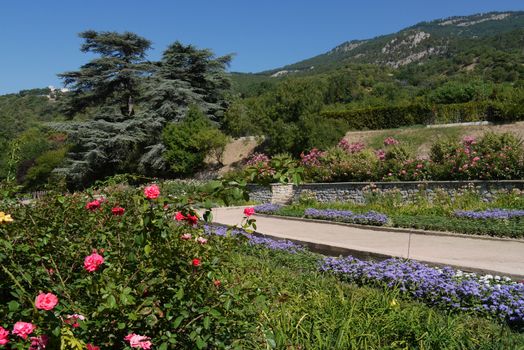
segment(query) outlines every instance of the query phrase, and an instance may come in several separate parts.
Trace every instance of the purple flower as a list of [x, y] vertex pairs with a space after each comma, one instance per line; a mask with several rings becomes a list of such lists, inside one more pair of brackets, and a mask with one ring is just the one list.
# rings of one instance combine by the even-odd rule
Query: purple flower
[[453, 213], [457, 217], [473, 219], [509, 219], [519, 217], [524, 217], [524, 210], [495, 209], [489, 209], [482, 211], [462, 211], [458, 210]]
[[265, 203], [265, 204], [258, 205], [254, 207], [255, 211], [255, 213], [270, 214], [274, 214], [279, 211], [282, 207], [282, 205], [269, 203]]
[[388, 217], [384, 214], [379, 213], [372, 211], [367, 212], [363, 214], [356, 214], [350, 211], [339, 210], [331, 209], [321, 209], [307, 208], [304, 213], [305, 217], [313, 218], [318, 219], [323, 219], [342, 222], [380, 226], [386, 224], [388, 221]]
[[524, 324], [524, 285], [500, 277], [492, 278], [479, 277], [475, 274], [465, 274], [449, 267], [439, 268], [434, 268], [412, 260], [388, 259], [380, 262], [364, 261], [351, 257], [325, 257], [321, 263], [320, 270], [327, 271], [340, 275], [343, 279], [365, 285], [370, 285], [380, 287], [396, 287], [403, 293], [428, 304], [451, 310], [468, 311], [489, 315], [516, 324]]

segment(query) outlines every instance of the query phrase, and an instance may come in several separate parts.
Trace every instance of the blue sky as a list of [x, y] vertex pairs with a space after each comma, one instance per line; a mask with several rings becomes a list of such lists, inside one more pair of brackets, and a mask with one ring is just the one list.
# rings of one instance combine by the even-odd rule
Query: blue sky
[[148, 54], [151, 60], [158, 59], [167, 45], [177, 40], [204, 48], [209, 48], [219, 55], [230, 53], [236, 54], [231, 66], [231, 71], [255, 72], [278, 67], [322, 53], [347, 40], [368, 38], [397, 31], [418, 22], [456, 15], [466, 15], [480, 12], [514, 10], [524, 10], [524, 1], [520, 0], [282, 0], [153, 0], [149, 1], [127, 0], [91, 0], [87, 1], [61, 0], [5, 0], [0, 2], [1, 49], [0, 54], [0, 94], [50, 85], [62, 86], [55, 74], [69, 70], [75, 70], [90, 58], [79, 51], [81, 42], [76, 33], [89, 29], [108, 31], [132, 31], [152, 41], [154, 49]]

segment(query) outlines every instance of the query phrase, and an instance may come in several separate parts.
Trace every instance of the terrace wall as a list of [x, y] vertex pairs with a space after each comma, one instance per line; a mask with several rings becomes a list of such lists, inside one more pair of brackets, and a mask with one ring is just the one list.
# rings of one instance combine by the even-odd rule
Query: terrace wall
[[480, 193], [483, 199], [489, 201], [498, 191], [510, 191], [515, 190], [524, 191], [524, 180], [510, 180], [506, 181], [454, 181], [402, 182], [373, 182], [312, 183], [297, 185], [272, 184], [268, 186], [249, 185], [251, 200], [263, 203], [273, 203], [284, 204], [298, 199], [302, 196], [313, 197], [320, 202], [347, 201], [357, 203], [364, 203], [366, 197], [373, 193], [380, 194], [389, 193], [393, 191], [398, 192], [406, 202], [415, 195], [425, 194], [430, 198], [434, 196], [437, 191], [444, 191], [452, 197], [468, 189], [475, 189]]

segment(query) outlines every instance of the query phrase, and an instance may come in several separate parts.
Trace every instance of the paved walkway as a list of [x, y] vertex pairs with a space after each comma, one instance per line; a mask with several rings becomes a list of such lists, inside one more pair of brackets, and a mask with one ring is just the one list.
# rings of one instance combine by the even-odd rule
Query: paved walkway
[[[465, 237], [447, 236], [438, 236], [422, 234], [411, 234], [404, 232], [382, 231], [325, 223], [309, 222], [272, 217], [256, 216], [257, 232], [279, 238], [283, 238], [311, 243], [314, 249], [315, 245], [326, 252], [335, 255], [363, 252], [373, 256], [407, 257], [418, 260], [439, 265], [451, 265], [465, 270], [506, 275], [524, 280], [524, 242], [491, 240], [485, 240]], [[239, 225], [242, 219], [242, 208], [221, 208], [213, 209], [214, 221], [218, 223], [229, 225]]]

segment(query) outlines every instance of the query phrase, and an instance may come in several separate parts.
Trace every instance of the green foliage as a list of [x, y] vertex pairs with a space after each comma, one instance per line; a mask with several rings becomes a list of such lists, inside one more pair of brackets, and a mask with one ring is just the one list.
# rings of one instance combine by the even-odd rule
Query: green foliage
[[204, 161], [206, 156], [212, 153], [217, 160], [220, 161], [223, 150], [228, 141], [227, 136], [222, 133], [197, 107], [193, 107], [188, 110], [187, 116], [180, 122], [168, 124], [164, 130], [163, 135], [163, 142], [166, 148], [164, 156], [171, 170], [178, 175], [187, 175], [192, 174], [201, 169], [204, 165]]
[[50, 150], [42, 154], [35, 159], [35, 164], [28, 170], [24, 180], [24, 184], [26, 188], [37, 188], [47, 183], [51, 176], [54, 169], [58, 167], [65, 159], [67, 153], [68, 147], [63, 147], [55, 150]]
[[261, 161], [246, 166], [241, 173], [240, 177], [252, 183], [267, 185], [271, 183], [292, 184], [299, 184], [303, 178], [304, 169], [297, 161], [293, 159], [291, 155], [285, 153], [276, 155], [267, 161]]
[[[230, 349], [293, 348], [297, 349], [406, 348], [450, 348], [501, 349], [518, 348], [524, 341], [522, 335], [496, 322], [466, 314], [443, 312], [401, 297], [398, 290], [362, 287], [317, 272], [320, 256], [306, 251], [293, 254], [250, 245], [240, 236], [206, 236], [208, 244], [198, 244], [194, 239], [204, 234], [202, 225], [194, 227], [172, 220], [175, 211], [191, 212], [192, 194], [184, 195], [188, 187], [175, 195], [148, 200], [137, 190], [121, 185], [97, 190], [105, 199], [100, 209], [88, 211], [84, 205], [94, 197], [86, 193], [49, 197], [30, 206], [10, 206], [8, 212], [13, 215], [14, 223], [0, 226], [0, 287], [2, 326], [9, 329], [16, 321], [30, 321], [38, 327], [34, 334], [50, 336], [49, 349], [83, 349], [87, 343], [106, 348], [126, 348], [125, 336], [134, 333], [151, 337], [154, 349]], [[42, 292], [57, 294], [59, 303], [52, 311], [39, 310], [34, 307], [35, 296]], [[104, 256], [104, 263], [93, 273], [83, 269], [84, 258], [94, 250]], [[18, 349], [27, 349], [30, 341], [10, 335], [10, 347]], [[76, 328], [65, 322], [73, 312], [87, 317]], [[228, 184], [211, 183], [211, 192], [227, 190]], [[126, 208], [123, 216], [114, 216], [110, 209], [116, 205]], [[191, 260], [199, 257], [202, 263], [195, 267]], [[181, 239], [183, 234], [192, 234], [191, 240]], [[2, 212], [8, 209], [0, 204]]]
[[59, 77], [63, 79], [65, 86], [69, 86], [72, 90], [67, 96], [67, 100], [64, 106], [64, 112], [71, 116], [93, 106], [99, 108], [103, 106], [117, 107], [123, 116], [130, 117], [135, 113], [134, 105], [139, 93], [139, 87], [143, 77], [153, 68], [145, 62], [146, 52], [151, 46], [150, 41], [133, 33], [99, 32], [89, 30], [78, 34], [84, 41], [80, 50], [85, 53], [92, 53], [101, 55], [81, 67], [79, 71], [72, 71], [59, 74]]
[[399, 190], [392, 190], [380, 194], [371, 186], [366, 189], [365, 202], [361, 203], [344, 202], [320, 203], [314, 200], [300, 200], [292, 205], [284, 206], [277, 211], [276, 215], [296, 217], [304, 217], [305, 208], [331, 209], [348, 210], [359, 213], [374, 211], [387, 214], [391, 221], [389, 225], [396, 227], [400, 227], [452, 232], [476, 235], [485, 235], [501, 237], [518, 238], [524, 237], [524, 219], [520, 217], [504, 220], [474, 220], [455, 217], [453, 214], [455, 210], [485, 210], [491, 208], [524, 209], [524, 197], [519, 189], [507, 192], [503, 191], [498, 193], [488, 202], [484, 201], [475, 187], [466, 187], [455, 192], [453, 197], [446, 191], [437, 189], [433, 196], [429, 197], [425, 189], [421, 189], [407, 198], [403, 198]]
[[415, 215], [417, 216], [407, 216], [400, 215], [391, 217], [394, 226], [420, 229], [453, 232], [475, 235], [484, 235], [513, 238], [520, 238], [524, 237], [524, 233], [522, 229], [524, 224], [524, 220], [520, 219], [504, 220], [485, 220], [480, 222], [472, 220], [449, 217]]

